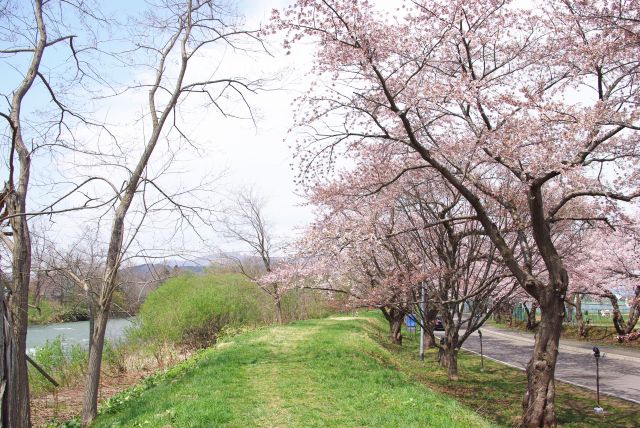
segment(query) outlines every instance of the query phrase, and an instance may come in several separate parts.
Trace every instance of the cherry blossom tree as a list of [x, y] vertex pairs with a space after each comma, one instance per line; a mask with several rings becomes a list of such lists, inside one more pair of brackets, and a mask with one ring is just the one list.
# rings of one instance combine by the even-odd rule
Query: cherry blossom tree
[[[574, 279], [572, 286], [576, 296], [588, 295], [608, 300], [611, 304], [613, 309], [613, 323], [620, 341], [625, 341], [634, 337], [633, 333], [640, 316], [640, 232], [636, 215], [626, 221], [610, 227], [592, 227], [584, 232], [584, 237], [581, 243], [581, 251], [575, 253], [569, 258], [568, 265]], [[624, 296], [629, 312], [626, 321], [620, 309], [618, 296]]]
[[330, 183], [326, 188], [319, 186], [311, 199], [318, 207], [318, 218], [308, 229], [304, 237], [295, 246], [297, 251], [289, 257], [290, 261], [282, 264], [275, 269], [272, 275], [265, 277], [265, 281], [278, 281], [291, 287], [306, 288], [332, 293], [347, 294], [350, 307], [374, 307], [380, 309], [389, 324], [389, 336], [392, 342], [402, 344], [401, 328], [405, 317], [412, 309], [411, 286], [413, 280], [402, 255], [388, 242], [389, 224], [382, 219], [391, 220], [385, 200], [365, 199], [356, 207], [345, 204], [345, 200]]
[[[404, 190], [400, 197], [405, 215], [412, 228], [407, 231], [407, 237], [410, 241], [410, 252], [419, 254], [423, 261], [418, 268], [426, 273], [426, 278], [419, 283], [427, 301], [442, 317], [445, 331], [442, 344], [438, 344], [433, 336], [433, 329], [427, 329], [434, 343], [441, 351], [440, 364], [448, 368], [448, 375], [451, 380], [458, 379], [457, 354], [467, 338], [481, 327], [484, 323], [503, 302], [511, 297], [516, 287], [510, 273], [502, 263], [496, 249], [486, 235], [478, 222], [474, 220], [472, 210], [459, 193], [445, 183], [439, 183], [437, 178], [427, 176], [416, 182], [415, 173], [405, 175], [399, 182]], [[416, 305], [419, 320], [426, 318], [422, 312], [420, 305]], [[500, 224], [499, 218], [495, 223]]]
[[[322, 266], [316, 271], [286, 268], [289, 275], [318, 278], [318, 270], [327, 269], [317, 283], [328, 289], [323, 282], [333, 276], [335, 284], [348, 277], [348, 291], [354, 304], [379, 307], [389, 322], [391, 340], [401, 344], [400, 329], [404, 316], [409, 313], [419, 313], [418, 323], [426, 328], [437, 312], [443, 314], [447, 336], [443, 349], [445, 357], [440, 361], [449, 368], [451, 378], [457, 377], [457, 353], [463, 343], [491, 314], [493, 310], [514, 289], [503, 284], [510, 275], [498, 261], [497, 252], [470, 213], [470, 208], [456, 191], [427, 169], [416, 170], [390, 183], [390, 178], [382, 172], [372, 175], [365, 174], [369, 170], [374, 173], [380, 170], [374, 165], [363, 163], [358, 169], [336, 180], [316, 185], [309, 199], [322, 209], [322, 214], [305, 239], [306, 256], [298, 255], [297, 259], [312, 260], [311, 265]], [[423, 312], [419, 303], [423, 292], [428, 301], [428, 309]], [[470, 308], [464, 320], [462, 314], [464, 308]], [[459, 331], [464, 327], [466, 332], [460, 336]], [[432, 327], [430, 337], [434, 340]]]
[[[518, 284], [538, 302], [542, 314], [533, 353], [527, 368], [528, 384], [523, 404], [523, 426], [556, 426], [554, 373], [570, 274], [554, 241], [554, 230], [591, 221], [613, 221], [623, 205], [640, 197], [637, 138], [640, 58], [638, 54], [638, 3], [624, 1], [613, 7], [603, 1], [552, 1], [525, 7], [516, 2], [423, 0], [410, 2], [392, 16], [366, 1], [300, 0], [283, 12], [274, 14], [274, 27], [288, 31], [286, 46], [308, 36], [319, 43], [313, 72], [316, 85], [298, 101], [297, 136], [302, 182], [311, 181], [335, 167], [348, 167], [349, 162], [337, 164], [337, 158], [394, 156], [407, 159], [398, 175], [413, 167], [430, 166], [463, 196]], [[513, 229], [507, 234], [494, 222], [496, 209], [508, 212]], [[385, 150], [365, 151], [374, 146]]]

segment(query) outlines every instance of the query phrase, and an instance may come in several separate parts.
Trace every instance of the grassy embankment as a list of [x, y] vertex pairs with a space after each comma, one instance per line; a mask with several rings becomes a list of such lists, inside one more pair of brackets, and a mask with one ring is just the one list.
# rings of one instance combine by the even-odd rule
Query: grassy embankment
[[107, 404], [94, 426], [98, 427], [173, 426], [177, 427], [248, 426], [291, 427], [338, 426], [385, 426], [483, 427], [492, 425], [451, 398], [432, 391], [396, 368], [394, 352], [380, 346], [377, 340], [381, 334], [379, 318], [340, 318], [336, 317], [319, 320], [303, 321], [283, 326], [264, 328], [237, 336], [199, 354], [198, 361], [190, 363], [185, 369], [177, 368], [165, 376], [117, 397]]
[[[402, 348], [388, 343], [384, 322], [376, 315], [366, 314], [357, 318], [333, 318], [300, 322], [280, 327], [265, 328], [237, 336], [199, 354], [197, 358], [120, 395], [103, 407], [103, 413], [96, 422], [96, 427], [129, 426], [168, 426], [183, 427], [216, 426], [423, 426], [432, 427], [517, 426], [526, 379], [522, 371], [485, 360], [485, 371], [481, 373], [477, 356], [465, 353], [460, 356], [460, 382], [449, 382], [445, 371], [435, 363], [435, 351], [429, 351], [424, 363], [416, 359], [417, 341], [407, 340]], [[640, 419], [640, 406], [609, 398], [601, 400], [608, 414], [598, 416], [593, 412], [594, 398], [592, 392], [559, 383], [557, 401], [559, 423], [566, 427], [634, 427]]]
[[[184, 359], [200, 348], [209, 346], [219, 338], [247, 328], [254, 328], [272, 323], [275, 318], [273, 303], [259, 287], [240, 275], [235, 274], [210, 272], [202, 275], [187, 274], [172, 278], [153, 291], [141, 308], [137, 321], [137, 328], [130, 330], [124, 342], [106, 343], [103, 356], [102, 392], [122, 389], [122, 379], [132, 382], [151, 372], [169, 367]], [[65, 349], [60, 338], [56, 338], [37, 350], [33, 358], [60, 383], [61, 387], [56, 388], [38, 372], [30, 366], [30, 385], [35, 422], [41, 425], [52, 418], [65, 419], [79, 414], [83, 389], [77, 387], [84, 382], [87, 359], [87, 350], [78, 345]], [[297, 290], [288, 294], [282, 303], [285, 320], [326, 317], [331, 311], [328, 302], [322, 295], [304, 290]], [[57, 401], [57, 396], [65, 398]]]
[[[103, 358], [103, 369], [113, 376], [128, 370], [152, 369], [173, 364], [195, 350], [214, 344], [217, 337], [242, 328], [271, 324], [275, 316], [272, 302], [259, 287], [240, 275], [211, 273], [204, 275], [185, 274], [168, 280], [151, 294], [140, 310], [135, 327], [130, 330], [125, 340], [119, 343], [106, 342]], [[34, 359], [65, 388], [83, 381], [83, 375], [88, 358], [87, 350], [78, 345], [64, 350], [61, 337], [49, 341], [35, 352]], [[283, 304], [284, 317], [288, 320], [326, 316], [330, 313], [326, 300], [310, 294], [297, 292], [286, 295]], [[38, 396], [54, 390], [53, 385], [38, 372], [30, 367], [30, 382], [32, 396]], [[48, 310], [42, 314], [55, 313]]]

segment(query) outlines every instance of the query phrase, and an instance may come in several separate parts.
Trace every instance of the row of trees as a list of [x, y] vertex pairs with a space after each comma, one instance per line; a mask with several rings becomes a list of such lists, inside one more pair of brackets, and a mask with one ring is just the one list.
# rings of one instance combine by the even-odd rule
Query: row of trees
[[[168, 212], [177, 212], [179, 225], [192, 225], [206, 211], [182, 202], [192, 189], [167, 187], [162, 178], [177, 155], [190, 141], [180, 108], [188, 102], [224, 113], [232, 102], [249, 107], [246, 96], [260, 87], [261, 83], [221, 73], [217, 53], [228, 46], [236, 52], [263, 49], [255, 31], [244, 29], [235, 11], [212, 0], [159, 1], [124, 22], [116, 22], [102, 5], [82, 0], [5, 1], [0, 8], [0, 56], [3, 72], [2, 96], [5, 101], [0, 114], [3, 120], [2, 149], [4, 184], [0, 198], [0, 237], [10, 254], [2, 263], [8, 280], [1, 294], [0, 314], [2, 319], [0, 361], [3, 426], [30, 427], [29, 393], [26, 360], [27, 317], [32, 266], [31, 222], [39, 215], [53, 216], [57, 221], [82, 209], [95, 213], [93, 230], [100, 236], [93, 269], [87, 269], [87, 261], [66, 264], [65, 274], [85, 290], [92, 316], [87, 385], [82, 416], [83, 427], [96, 417], [101, 361], [106, 325], [115, 292], [120, 284], [120, 268], [127, 259], [138, 253], [137, 238], [147, 219], [154, 214], [166, 220]], [[124, 115], [118, 115], [118, 108], [140, 101], [140, 116], [131, 118], [129, 107]], [[155, 152], [162, 152], [160, 163], [151, 160]], [[234, 105], [232, 116], [239, 116], [239, 109]], [[192, 63], [204, 60], [205, 69]]]
[[466, 332], [473, 331], [498, 302], [516, 293], [535, 301], [541, 312], [533, 354], [527, 366], [528, 385], [523, 404], [524, 427], [556, 426], [554, 373], [566, 303], [575, 295], [600, 289], [602, 295], [637, 281], [636, 259], [637, 199], [640, 195], [638, 170], [640, 31], [638, 2], [558, 0], [524, 5], [510, 1], [414, 0], [389, 13], [370, 1], [300, 0], [282, 12], [274, 11], [274, 28], [287, 32], [287, 46], [306, 38], [318, 43], [312, 77], [318, 83], [299, 100], [295, 136], [300, 167], [299, 183], [309, 191], [311, 201], [320, 206], [320, 219], [301, 244], [300, 257], [269, 279], [318, 284], [331, 289], [337, 282], [363, 304], [381, 307], [390, 322], [394, 341], [403, 315], [425, 296], [441, 310], [446, 322], [447, 347], [452, 350], [466, 337], [455, 330], [461, 323], [459, 304], [472, 300], [472, 316]]
[[[470, 213], [470, 207], [455, 189], [425, 168], [388, 183], [383, 173], [369, 183], [362, 180], [363, 171], [357, 170], [347, 179], [343, 176], [339, 182], [315, 188], [312, 202], [321, 207], [322, 215], [299, 244], [294, 263], [279, 266], [272, 275], [267, 275], [263, 280], [304, 287], [319, 288], [346, 293], [354, 306], [380, 308], [389, 322], [390, 338], [396, 345], [402, 342], [400, 329], [407, 314], [418, 314], [418, 323], [428, 331], [431, 345], [441, 348], [444, 356], [440, 362], [448, 368], [450, 378], [457, 379], [457, 354], [465, 340], [481, 326], [502, 303], [517, 297], [515, 284], [493, 245]], [[434, 338], [434, 325], [436, 314], [442, 315], [445, 327], [445, 339], [441, 345]], [[389, 184], [380, 188], [380, 179]], [[369, 196], [354, 196], [359, 193]]]

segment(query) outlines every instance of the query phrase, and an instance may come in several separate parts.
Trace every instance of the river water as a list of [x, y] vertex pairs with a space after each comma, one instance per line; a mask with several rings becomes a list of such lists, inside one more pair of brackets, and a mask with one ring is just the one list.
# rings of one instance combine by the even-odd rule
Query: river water
[[[47, 340], [52, 340], [59, 336], [62, 336], [63, 346], [68, 347], [74, 344], [80, 344], [88, 347], [89, 339], [89, 321], [61, 323], [43, 325], [35, 325], [28, 328], [27, 337], [27, 348], [29, 353], [33, 353], [35, 349], [44, 345]], [[127, 328], [133, 326], [134, 318], [123, 318], [121, 319], [112, 319], [108, 321], [106, 332], [106, 338], [111, 341], [117, 341], [123, 337]]]

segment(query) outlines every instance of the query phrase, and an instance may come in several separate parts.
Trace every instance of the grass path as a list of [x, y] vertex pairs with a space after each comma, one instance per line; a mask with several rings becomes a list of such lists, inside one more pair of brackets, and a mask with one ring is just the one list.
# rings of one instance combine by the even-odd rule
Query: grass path
[[138, 396], [133, 396], [97, 419], [94, 427], [137, 426], [162, 427], [212, 427], [217, 426], [240, 427], [457, 427], [487, 427], [491, 424], [449, 397], [434, 392], [396, 369], [391, 352], [382, 347], [375, 339], [380, 333], [378, 321], [367, 318], [334, 318], [299, 322], [283, 326], [262, 329], [237, 336], [227, 342], [205, 352], [194, 366], [147, 389]]

